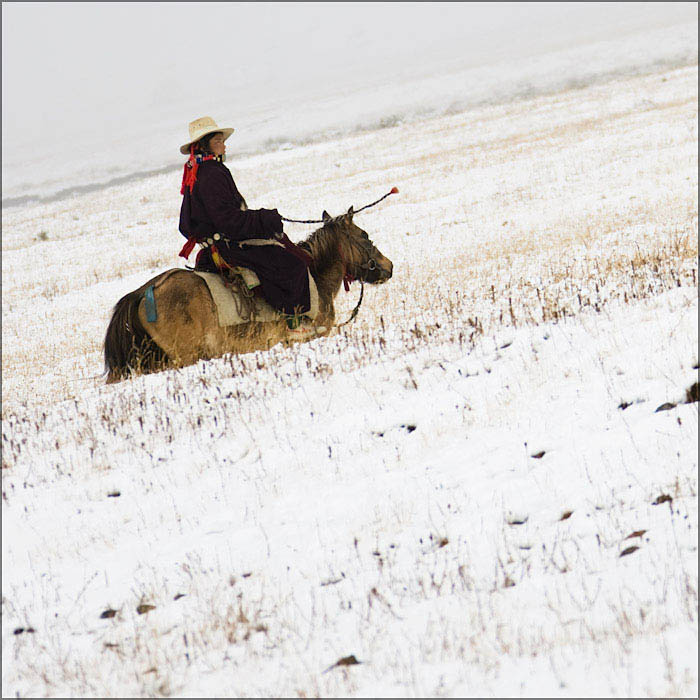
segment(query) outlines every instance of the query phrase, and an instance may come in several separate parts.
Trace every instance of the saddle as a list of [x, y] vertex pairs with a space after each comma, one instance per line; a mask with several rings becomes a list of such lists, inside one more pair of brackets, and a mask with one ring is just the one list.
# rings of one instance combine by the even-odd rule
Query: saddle
[[[251, 322], [266, 322], [275, 321], [285, 317], [283, 313], [275, 309], [261, 297], [254, 293], [254, 289], [261, 284], [256, 272], [247, 268], [237, 267], [232, 270], [240, 279], [241, 284], [227, 285], [219, 273], [192, 271], [203, 279], [207, 285], [217, 310], [219, 326], [222, 327]], [[309, 278], [310, 310], [305, 315], [314, 320], [318, 314], [319, 310], [319, 299], [316, 284], [311, 274], [307, 272]]]

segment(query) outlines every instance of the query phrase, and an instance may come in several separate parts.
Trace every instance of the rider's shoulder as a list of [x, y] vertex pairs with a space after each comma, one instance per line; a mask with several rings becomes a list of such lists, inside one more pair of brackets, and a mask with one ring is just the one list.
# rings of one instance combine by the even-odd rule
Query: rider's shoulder
[[219, 179], [224, 178], [228, 179], [232, 177], [230, 171], [223, 163], [213, 159], [202, 162], [199, 166], [198, 179], [201, 175], [206, 179]]

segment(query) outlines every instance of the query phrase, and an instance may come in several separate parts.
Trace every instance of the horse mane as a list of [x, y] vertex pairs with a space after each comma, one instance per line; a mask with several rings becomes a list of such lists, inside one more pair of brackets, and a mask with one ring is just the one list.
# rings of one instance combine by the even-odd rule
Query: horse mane
[[299, 246], [309, 252], [313, 259], [313, 270], [319, 270], [328, 269], [338, 258], [338, 237], [341, 227], [341, 216], [327, 222], [320, 228], [312, 232], [306, 240], [299, 243]]

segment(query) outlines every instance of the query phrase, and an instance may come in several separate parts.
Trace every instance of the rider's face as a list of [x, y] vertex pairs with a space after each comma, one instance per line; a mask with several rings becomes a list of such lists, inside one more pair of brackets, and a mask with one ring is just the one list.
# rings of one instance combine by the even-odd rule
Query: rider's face
[[223, 134], [217, 133], [209, 140], [208, 150], [215, 156], [219, 156], [224, 155], [226, 150], [224, 138]]

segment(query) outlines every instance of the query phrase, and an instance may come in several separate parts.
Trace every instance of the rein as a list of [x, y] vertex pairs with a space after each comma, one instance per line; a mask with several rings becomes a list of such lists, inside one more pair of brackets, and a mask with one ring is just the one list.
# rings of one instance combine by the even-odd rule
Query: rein
[[361, 287], [361, 291], [359, 299], [349, 318], [345, 322], [335, 325], [335, 328], [339, 328], [351, 322], [357, 315], [361, 304], [363, 299], [364, 289], [364, 282], [361, 280], [359, 280]]
[[[346, 294], [348, 291], [349, 293], [350, 285], [356, 279], [349, 273], [347, 262], [342, 250], [342, 246], [338, 242], [338, 250], [339, 256], [343, 265], [343, 283]], [[339, 328], [351, 322], [357, 315], [363, 299], [364, 289], [364, 282], [360, 278], [361, 291], [359, 299], [349, 318], [345, 322], [335, 325], [335, 328]]]

